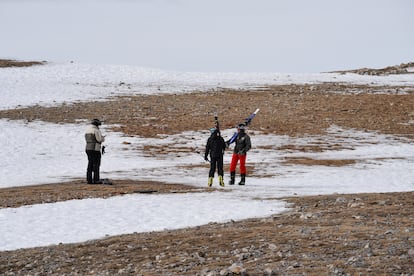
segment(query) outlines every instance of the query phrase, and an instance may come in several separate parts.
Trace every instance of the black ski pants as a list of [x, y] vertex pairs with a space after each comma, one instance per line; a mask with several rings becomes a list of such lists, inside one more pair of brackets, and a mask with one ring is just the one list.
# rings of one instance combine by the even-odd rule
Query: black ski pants
[[85, 150], [88, 158], [87, 177], [87, 183], [90, 184], [98, 183], [100, 179], [100, 172], [101, 155], [100, 151], [89, 150]]
[[223, 168], [223, 157], [221, 156], [219, 157], [211, 157], [210, 164], [209, 178], [210, 177], [214, 177], [214, 175], [217, 167], [218, 174], [219, 176], [223, 176], [224, 175]]

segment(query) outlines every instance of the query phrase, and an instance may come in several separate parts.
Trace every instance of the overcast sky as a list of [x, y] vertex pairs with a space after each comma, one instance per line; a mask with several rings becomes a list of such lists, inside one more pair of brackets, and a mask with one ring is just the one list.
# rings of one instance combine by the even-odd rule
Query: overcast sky
[[0, 58], [9, 58], [23, 60], [69, 61], [104, 64], [128, 64], [169, 70], [219, 72], [219, 71], [304, 73], [368, 67], [378, 68], [414, 60], [414, 1], [407, 0], [206, 0], [0, 0]]

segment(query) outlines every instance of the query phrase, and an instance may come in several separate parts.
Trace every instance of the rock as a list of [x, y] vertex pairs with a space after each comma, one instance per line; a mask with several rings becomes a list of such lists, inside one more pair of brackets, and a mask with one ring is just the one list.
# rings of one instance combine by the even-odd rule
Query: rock
[[270, 276], [277, 275], [276, 271], [274, 271], [274, 270], [270, 268], [266, 268], [264, 271], [264, 275], [266, 276]]
[[347, 203], [347, 199], [344, 197], [339, 197], [335, 200], [335, 204], [343, 204]]
[[270, 244], [269, 245], [269, 249], [273, 251], [277, 249], [277, 245], [276, 245], [272, 243]]
[[300, 219], [306, 220], [312, 218], [313, 214], [311, 213], [302, 213], [300, 217]]
[[351, 202], [353, 203], [349, 203], [348, 206], [348, 207], [353, 208], [362, 207], [366, 205], [362, 202]]
[[305, 220], [313, 218], [319, 218], [323, 215], [320, 213], [313, 213], [307, 212], [309, 213], [302, 213], [300, 217], [301, 219]]
[[383, 234], [388, 235], [394, 235], [396, 232], [396, 230], [388, 230]]
[[228, 269], [222, 269], [219, 274], [221, 276], [225, 276], [229, 274], [229, 273]]
[[312, 232], [311, 228], [307, 227], [301, 227], [299, 230], [300, 234], [305, 235], [306, 235], [306, 236], [311, 234]]
[[232, 273], [238, 275], [246, 275], [246, 270], [241, 263], [235, 263], [231, 265], [228, 270]]
[[218, 275], [217, 272], [213, 271], [209, 271], [211, 270], [209, 268], [205, 268], [202, 270], [201, 271], [199, 275], [202, 276], [214, 276]]

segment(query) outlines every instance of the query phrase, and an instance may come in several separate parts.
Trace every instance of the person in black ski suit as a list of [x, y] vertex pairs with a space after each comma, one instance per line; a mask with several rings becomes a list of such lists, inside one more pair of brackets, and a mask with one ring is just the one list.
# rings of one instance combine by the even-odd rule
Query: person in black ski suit
[[245, 163], [246, 163], [247, 153], [251, 148], [251, 141], [249, 135], [245, 131], [246, 127], [245, 124], [239, 124], [237, 128], [238, 134], [235, 143], [236, 143], [234, 149], [232, 156], [230, 167], [230, 180], [229, 184], [234, 186], [235, 182], [235, 177], [237, 164], [240, 160], [240, 167], [241, 181], [237, 184], [241, 185], [245, 185], [246, 172], [246, 168]]
[[87, 129], [85, 133], [86, 147], [86, 153], [88, 158], [87, 175], [87, 184], [98, 184], [102, 183], [100, 179], [100, 174], [101, 152], [101, 143], [105, 140], [99, 129], [100, 124], [101, 126], [101, 121], [97, 119], [93, 119]]
[[205, 152], [205, 160], [208, 161], [208, 155], [210, 155], [210, 166], [208, 182], [208, 186], [211, 187], [213, 182], [214, 175], [217, 167], [219, 182], [220, 186], [224, 186], [224, 182], [223, 177], [224, 173], [223, 168], [223, 156], [226, 146], [225, 142], [218, 129], [215, 128], [210, 129], [211, 135], [207, 141]]

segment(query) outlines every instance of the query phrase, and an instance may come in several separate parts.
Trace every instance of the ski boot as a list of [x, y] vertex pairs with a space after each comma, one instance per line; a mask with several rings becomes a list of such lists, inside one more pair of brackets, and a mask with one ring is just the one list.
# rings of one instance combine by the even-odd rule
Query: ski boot
[[208, 180], [208, 187], [211, 187], [213, 183], [213, 177], [209, 177]]
[[224, 187], [225, 185], [223, 180], [223, 176], [219, 175], [219, 183], [221, 187]]
[[245, 179], [246, 175], [245, 174], [241, 174], [241, 179], [239, 183], [237, 184], [240, 185], [245, 185]]
[[230, 174], [230, 178], [229, 185], [234, 185], [235, 183], [235, 172], [231, 172]]

